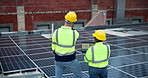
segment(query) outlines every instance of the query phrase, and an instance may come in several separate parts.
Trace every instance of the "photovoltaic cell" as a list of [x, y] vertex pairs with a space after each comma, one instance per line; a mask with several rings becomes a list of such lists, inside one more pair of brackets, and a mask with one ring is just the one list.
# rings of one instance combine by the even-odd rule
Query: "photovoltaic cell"
[[30, 38], [34, 41], [38, 41], [36, 42], [41, 41], [45, 41], [49, 40], [43, 37], [39, 37], [41, 38]]
[[17, 46], [13, 43], [9, 43], [11, 44], [7, 43], [9, 44], [1, 43], [0, 46], [0, 48], [13, 47]]
[[111, 50], [123, 49], [125, 49], [114, 45], [112, 45], [110, 46]]
[[53, 51], [51, 47], [43, 47], [51, 53], [53, 53]]
[[[76, 76], [72, 73], [68, 74], [67, 74], [62, 77], [64, 78], [76, 78]], [[85, 78], [90, 78], [88, 74], [82, 72], [82, 77]]]
[[148, 55], [144, 54], [141, 54], [137, 55], [127, 56], [127, 58], [138, 62], [148, 62]]
[[0, 56], [8, 56], [19, 55], [23, 55], [23, 52], [17, 47], [9, 47], [11, 48], [8, 47], [6, 48], [0, 48]]
[[17, 44], [21, 46], [22, 45], [27, 45], [28, 43], [28, 45], [37, 43], [35, 42], [34, 42], [30, 39], [25, 39], [19, 38], [21, 39], [13, 39], [13, 41]]
[[8, 37], [0, 37], [0, 48], [3, 47], [12, 47], [16, 46], [12, 40]]
[[138, 78], [142, 77], [147, 78], [143, 76], [148, 76], [148, 66], [147, 68], [148, 64], [148, 63], [143, 63], [145, 64], [138, 64], [124, 67], [118, 68], [128, 73], [137, 77]]
[[109, 62], [111, 63], [109, 65], [116, 67], [121, 66], [132, 64], [137, 63], [139, 62], [129, 59], [126, 58], [128, 57], [119, 57], [117, 58], [110, 58]]
[[32, 42], [32, 40], [28, 38], [17, 38], [19, 39], [14, 39], [15, 42]]
[[54, 65], [54, 58], [50, 59], [43, 59], [34, 61], [39, 67], [50, 66], [50, 65]]
[[27, 45], [29, 46], [19, 46], [24, 50], [29, 50], [34, 49], [43, 48], [39, 45], [29, 45], [31, 46]]
[[25, 42], [19, 41], [21, 42], [17, 42], [15, 43], [19, 46], [25, 46], [36, 45], [37, 43], [32, 41], [28, 42], [27, 41]]
[[116, 45], [125, 44], [127, 43], [125, 42], [131, 43], [138, 42], [142, 42], [140, 40], [134, 39], [124, 39], [126, 40], [122, 39], [124, 40], [113, 41], [109, 41], [108, 39], [107, 43]]
[[138, 39], [143, 40], [147, 41], [148, 39], [148, 37], [142, 37]]
[[127, 74], [122, 72], [115, 69], [109, 69], [108, 72], [108, 77], [111, 78], [135, 78]]
[[[52, 67], [45, 67], [40, 69], [50, 77], [51, 76], [55, 76], [55, 66], [50, 66]], [[67, 68], [65, 68], [63, 72], [63, 74], [73, 73]]]
[[45, 40], [43, 41], [36, 41], [36, 43], [41, 44], [47, 44], [47, 43], [51, 44], [52, 43], [51, 40]]
[[88, 71], [89, 68], [87, 67], [89, 67], [87, 63], [86, 62], [82, 62], [80, 63], [81, 67], [81, 70], [84, 71]]
[[46, 43], [42, 44], [40, 44], [40, 46], [45, 47], [49, 47], [47, 48], [51, 47], [51, 43], [47, 42], [49, 43], [44, 44]]
[[29, 37], [26, 35], [22, 36], [11, 36], [12, 39], [25, 39]]
[[[131, 76], [122, 72], [115, 69], [108, 69], [108, 78], [135, 78]], [[89, 73], [87, 72], [84, 73], [88, 75], [86, 78], [89, 78]]]
[[54, 57], [54, 54], [52, 53], [41, 53], [41, 54], [29, 55], [29, 57], [33, 60], [39, 59], [48, 58]]
[[117, 56], [121, 56], [134, 54], [140, 54], [140, 52], [132, 51], [134, 50], [123, 49], [120, 49], [116, 50], [111, 51], [111, 54], [115, 55], [114, 56], [114, 57]]
[[13, 44], [13, 41], [9, 40], [2, 40], [1, 39], [0, 44]]
[[117, 45], [125, 48], [131, 48], [136, 47], [147, 46], [148, 44], [147, 42], [143, 41], [143, 42], [131, 43], [123, 44], [119, 45], [121, 44]]
[[79, 47], [80, 49], [82, 45], [80, 44], [78, 45], [76, 45], [77, 50]]
[[131, 50], [140, 51], [138, 52], [148, 53], [148, 46], [144, 46], [142, 47], [138, 47], [130, 48]]
[[123, 37], [115, 36], [117, 37], [107, 37], [107, 41], [110, 41], [115, 40], [116, 41], [124, 39], [124, 40], [129, 38]]
[[28, 60], [30, 59], [26, 56], [25, 55], [21, 56], [17, 56], [7, 57], [0, 58], [0, 59], [4, 73], [5, 72], [17, 70], [27, 69], [32, 68], [36, 68], [36, 67], [31, 60]]
[[78, 61], [84, 61], [84, 55], [77, 55], [76, 57]]
[[0, 40], [3, 41], [10, 40], [10, 38], [8, 37], [0, 37]]
[[47, 49], [42, 48], [38, 49], [29, 50], [23, 51], [27, 54], [31, 54], [42, 53], [49, 52]]
[[45, 67], [40, 69], [49, 77], [52, 76], [55, 76], [55, 67], [53, 66], [49, 67]]
[[25, 35], [28, 37], [32, 39], [32, 38], [36, 38], [43, 37], [39, 34], [32, 34], [28, 35]]
[[139, 27], [135, 27], [132, 29], [137, 30], [148, 31], [148, 27], [146, 26], [141, 26]]
[[148, 34], [144, 34], [146, 35], [140, 35], [130, 36], [128, 37], [135, 38], [142, 38], [140, 37], [144, 38], [142, 37], [148, 37]]

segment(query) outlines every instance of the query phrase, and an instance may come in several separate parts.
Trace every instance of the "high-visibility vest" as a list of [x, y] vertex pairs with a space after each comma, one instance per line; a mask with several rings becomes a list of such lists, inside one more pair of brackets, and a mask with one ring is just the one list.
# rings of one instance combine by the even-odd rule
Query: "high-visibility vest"
[[110, 56], [110, 46], [106, 44], [105, 46], [102, 42], [98, 42], [100, 43], [96, 43], [95, 46], [91, 47], [88, 49], [84, 58], [84, 61], [89, 63], [88, 64], [88, 65], [93, 67], [102, 68], [107, 66], [108, 65], [108, 61]]
[[75, 30], [71, 30], [71, 27], [62, 26], [62, 27], [56, 30], [55, 31], [52, 38], [52, 43], [53, 41], [52, 45], [52, 49], [55, 50], [55, 53], [60, 56], [62, 56], [71, 55], [75, 53], [75, 45], [76, 41], [79, 36], [79, 33]]

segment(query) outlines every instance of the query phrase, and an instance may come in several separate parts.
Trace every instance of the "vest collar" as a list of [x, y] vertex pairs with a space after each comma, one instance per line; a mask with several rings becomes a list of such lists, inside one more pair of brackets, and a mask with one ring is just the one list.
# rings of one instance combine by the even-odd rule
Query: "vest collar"
[[60, 27], [63, 29], [67, 29], [71, 30], [73, 28], [71, 27], [64, 26]]
[[98, 42], [94, 45], [103, 45], [103, 42]]

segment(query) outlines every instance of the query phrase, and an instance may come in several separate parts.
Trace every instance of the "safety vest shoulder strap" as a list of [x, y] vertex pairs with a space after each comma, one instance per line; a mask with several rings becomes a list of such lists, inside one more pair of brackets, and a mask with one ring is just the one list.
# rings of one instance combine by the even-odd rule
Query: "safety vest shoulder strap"
[[57, 28], [56, 33], [56, 42], [52, 43], [55, 44], [59, 45], [57, 46], [68, 48], [73, 48], [71, 47], [75, 46], [75, 33], [73, 29], [73, 41], [72, 45], [65, 45], [59, 44], [58, 39], [58, 32], [59, 32]]

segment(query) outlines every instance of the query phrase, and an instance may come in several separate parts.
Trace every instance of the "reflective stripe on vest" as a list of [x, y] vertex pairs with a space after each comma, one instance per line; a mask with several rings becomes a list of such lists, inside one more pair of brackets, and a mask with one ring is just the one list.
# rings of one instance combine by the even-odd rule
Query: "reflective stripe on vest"
[[85, 55], [85, 59], [90, 62], [92, 61], [90, 60], [88, 60], [86, 56]]
[[75, 51], [69, 53], [63, 54], [56, 52], [55, 53], [59, 56], [64, 56], [71, 55], [75, 53]]
[[91, 47], [92, 55], [92, 61], [87, 59], [87, 57], [85, 55], [86, 60], [93, 63], [99, 63], [104, 62], [108, 60], [109, 60], [109, 49], [107, 45], [106, 44], [107, 50], [107, 59], [99, 61], [94, 61], [94, 49], [95, 48]]
[[57, 44], [58, 46], [67, 48], [71, 48], [75, 46], [75, 33], [73, 29], [73, 44], [71, 45], [63, 45], [58, 43], [58, 29], [56, 32], [56, 42], [53, 42], [53, 44]]

